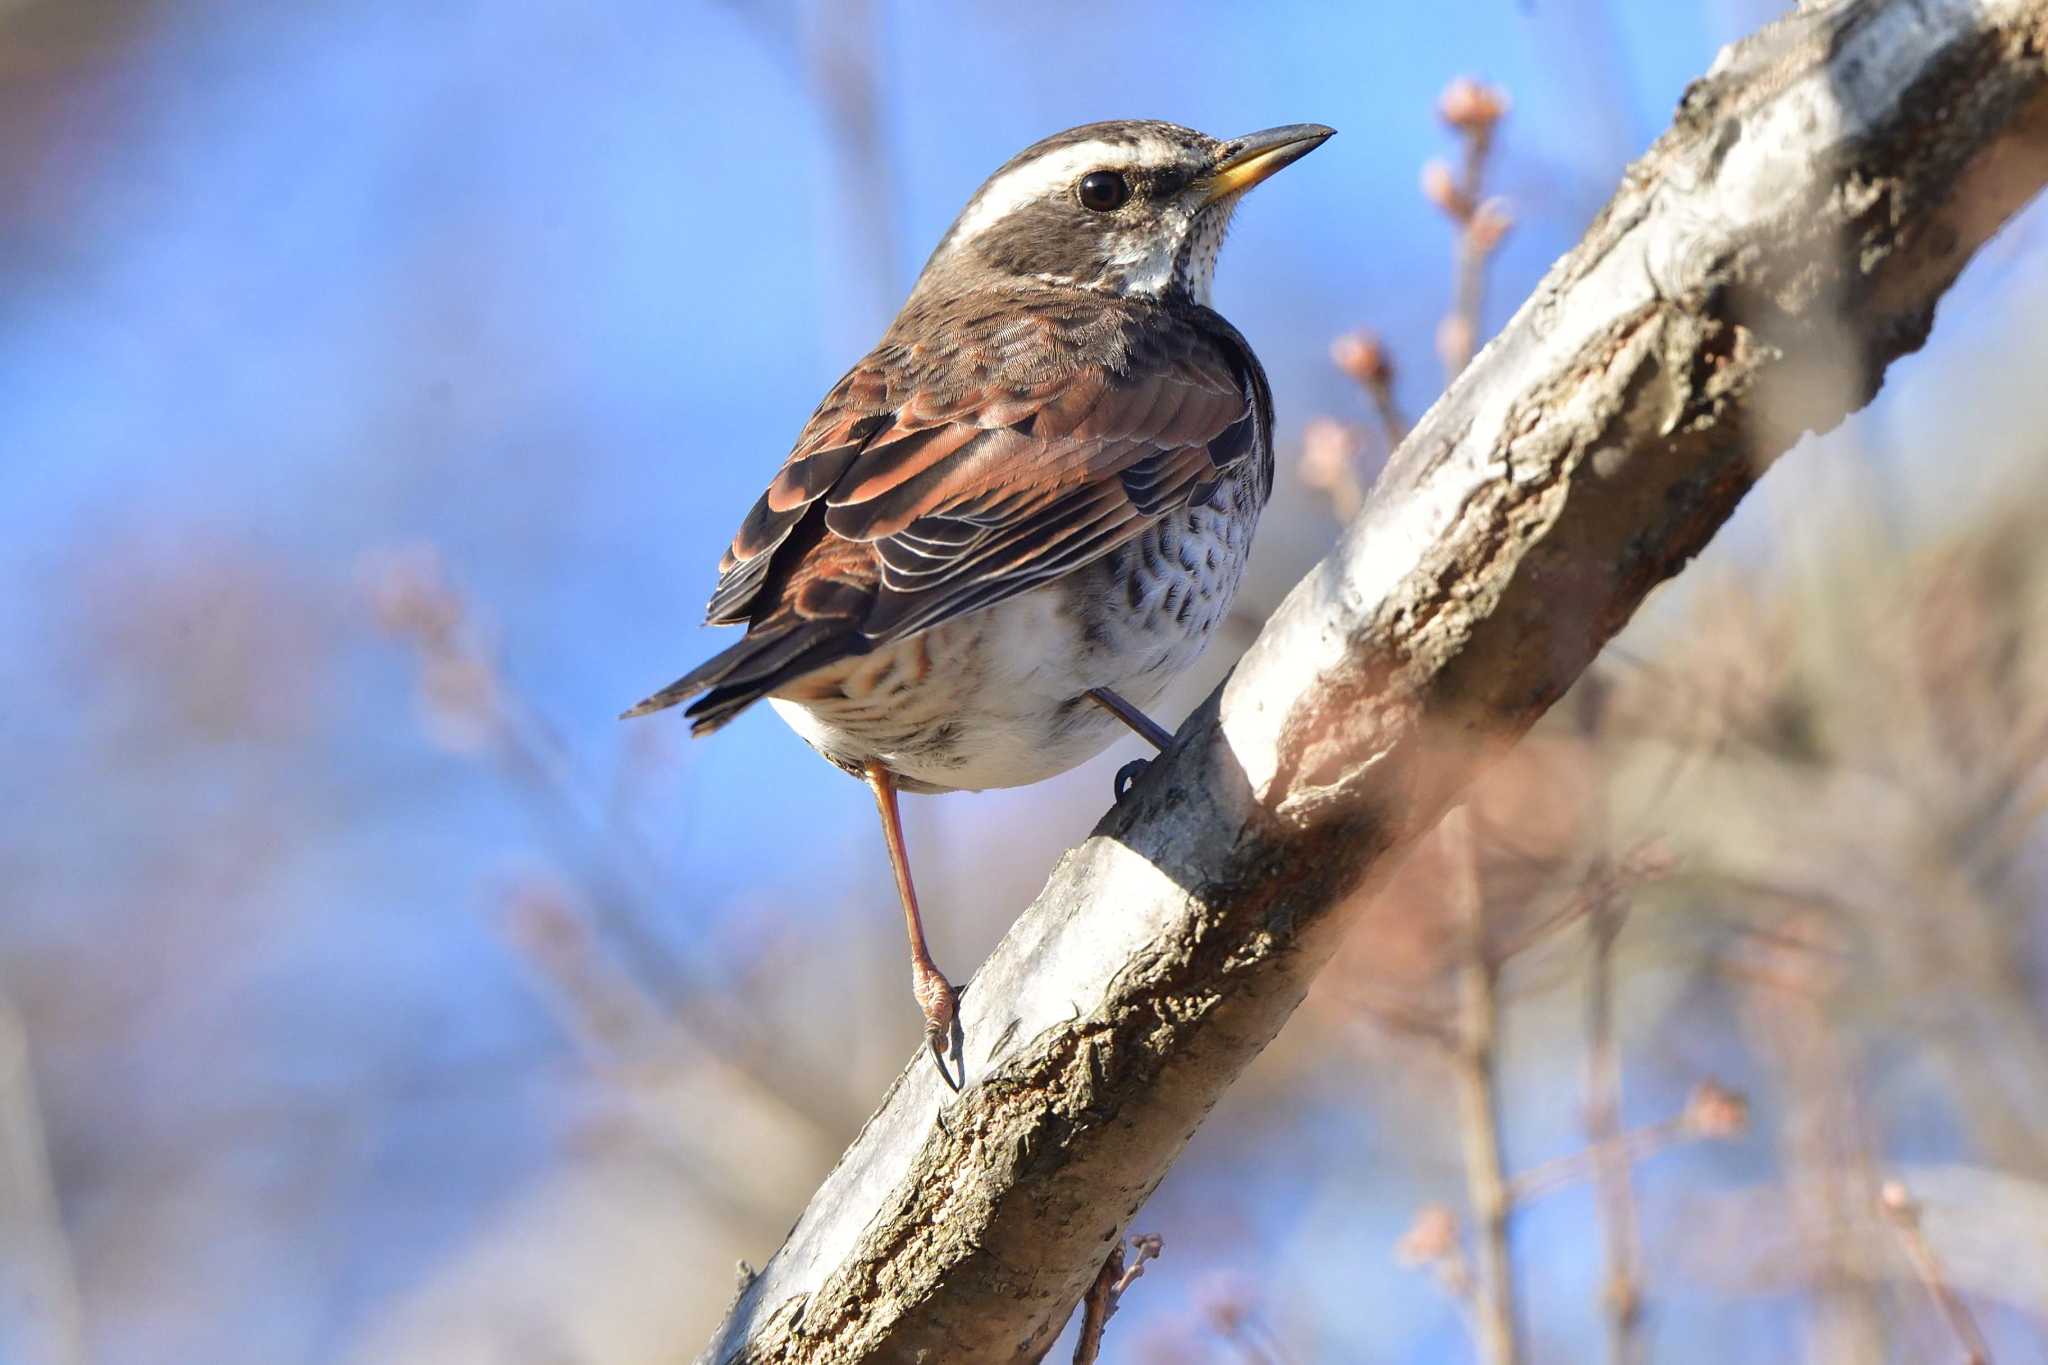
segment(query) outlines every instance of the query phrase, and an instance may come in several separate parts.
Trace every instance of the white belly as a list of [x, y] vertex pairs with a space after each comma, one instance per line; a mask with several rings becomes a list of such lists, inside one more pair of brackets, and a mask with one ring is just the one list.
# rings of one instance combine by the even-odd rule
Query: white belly
[[1032, 784], [1065, 771], [1100, 753], [1129, 731], [1086, 695], [1104, 687], [1148, 711], [1174, 677], [1196, 660], [1229, 609], [1244, 568], [1256, 512], [1242, 506], [1192, 508], [1080, 571], [801, 681], [770, 702], [798, 734], [836, 764], [851, 769], [880, 761], [911, 791], [975, 790]]

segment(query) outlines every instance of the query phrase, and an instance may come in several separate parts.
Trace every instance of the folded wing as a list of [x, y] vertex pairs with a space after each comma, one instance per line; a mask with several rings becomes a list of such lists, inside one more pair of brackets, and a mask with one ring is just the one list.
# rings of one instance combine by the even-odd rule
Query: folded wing
[[1034, 371], [1019, 377], [998, 348], [963, 347], [945, 363], [920, 363], [886, 344], [841, 380], [814, 415], [781, 471], [745, 519], [725, 556], [706, 616], [714, 624], [748, 624], [747, 638], [629, 711], [639, 715], [701, 694], [688, 711], [699, 733], [717, 727], [745, 706], [807, 673], [1018, 594], [1083, 566], [1141, 533], [1156, 520], [1208, 496], [1247, 459], [1267, 457], [1263, 437], [1272, 420], [1263, 377], [1235, 331], [1211, 315], [1212, 324], [1146, 329], [1143, 348], [1120, 346], [1112, 363], [1045, 365], [1040, 344]]

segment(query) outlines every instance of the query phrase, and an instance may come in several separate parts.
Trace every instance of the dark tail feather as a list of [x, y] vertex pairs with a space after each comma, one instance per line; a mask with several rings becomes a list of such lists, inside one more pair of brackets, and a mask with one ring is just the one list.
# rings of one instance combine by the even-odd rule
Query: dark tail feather
[[848, 640], [844, 622], [813, 620], [778, 629], [756, 631], [621, 714], [622, 720], [658, 712], [705, 693], [685, 714], [692, 719], [692, 733], [702, 735], [721, 727], [747, 706], [802, 674], [858, 652], [855, 640]]

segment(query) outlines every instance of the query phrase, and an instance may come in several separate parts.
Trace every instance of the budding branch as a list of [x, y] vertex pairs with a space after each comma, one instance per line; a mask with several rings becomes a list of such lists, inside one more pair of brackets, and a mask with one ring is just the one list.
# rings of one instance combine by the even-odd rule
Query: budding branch
[[1344, 931], [1348, 909], [1373, 892], [1489, 760], [1557, 700], [1648, 593], [1700, 551], [1766, 466], [1806, 431], [1828, 428], [1873, 397], [1890, 362], [1923, 344], [1938, 302], [1972, 254], [2048, 180], [2048, 0], [1857, 0], [1801, 10], [1724, 53], [1574, 249], [1411, 433], [1342, 542], [1283, 602], [1227, 683], [1200, 708], [1126, 801], [1071, 853], [975, 977], [963, 1003], [968, 1086], [955, 1098], [922, 1059], [911, 1061], [706, 1351], [707, 1361], [1033, 1360], [1043, 1354], [1206, 1112], [1289, 1017]]

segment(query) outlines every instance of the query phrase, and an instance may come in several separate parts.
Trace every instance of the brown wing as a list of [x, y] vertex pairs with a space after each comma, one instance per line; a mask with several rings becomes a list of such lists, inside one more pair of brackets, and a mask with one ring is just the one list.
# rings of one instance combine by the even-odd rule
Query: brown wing
[[[1270, 415], [1263, 377], [1237, 335], [1217, 318], [1214, 326], [1149, 327], [1114, 350], [1113, 363], [1068, 364], [1010, 383], [983, 350], [963, 349], [957, 365], [913, 367], [902, 350], [881, 349], [837, 385], [733, 540], [707, 612], [711, 623], [749, 623], [748, 639], [635, 709], [635, 714], [707, 692], [689, 712], [707, 730], [794, 677], [1014, 595], [1091, 562], [1217, 486], [1221, 477], [1260, 450]], [[977, 382], [952, 389], [945, 380], [962, 367]]]

